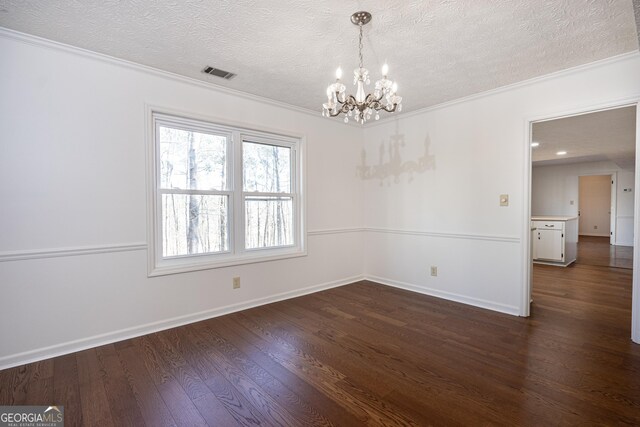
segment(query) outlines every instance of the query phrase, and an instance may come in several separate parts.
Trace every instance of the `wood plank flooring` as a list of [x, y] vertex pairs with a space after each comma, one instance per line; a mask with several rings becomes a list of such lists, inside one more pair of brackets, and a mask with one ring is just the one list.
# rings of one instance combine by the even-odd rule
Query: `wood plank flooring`
[[526, 320], [367, 282], [354, 284], [56, 358], [0, 371], [0, 405], [61, 403], [65, 407], [66, 425], [125, 426], [252, 426], [465, 425], [640, 425], [640, 347], [630, 342], [630, 314], [631, 271], [582, 265], [565, 268], [536, 265], [532, 316]]
[[610, 237], [579, 236], [579, 239], [576, 263], [581, 264], [601, 266], [606, 266], [633, 269], [633, 247], [610, 245]]

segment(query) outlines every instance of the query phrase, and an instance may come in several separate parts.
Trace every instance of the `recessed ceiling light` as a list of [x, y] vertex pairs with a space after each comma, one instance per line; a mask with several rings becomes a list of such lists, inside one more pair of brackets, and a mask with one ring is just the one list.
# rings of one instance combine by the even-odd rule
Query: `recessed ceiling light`
[[565, 151], [559, 151], [555, 154], [561, 156], [561, 155], [565, 155], [568, 153]]
[[532, 147], [534, 148], [539, 146], [540, 144], [537, 142], [532, 142], [531, 144], [531, 148]]

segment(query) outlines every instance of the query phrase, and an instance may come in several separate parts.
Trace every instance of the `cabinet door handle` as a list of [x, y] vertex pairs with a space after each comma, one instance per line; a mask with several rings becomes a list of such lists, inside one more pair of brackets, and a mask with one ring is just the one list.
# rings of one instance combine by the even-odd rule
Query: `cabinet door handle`
[[552, 225], [545, 224], [545, 227], [553, 228], [556, 226]]

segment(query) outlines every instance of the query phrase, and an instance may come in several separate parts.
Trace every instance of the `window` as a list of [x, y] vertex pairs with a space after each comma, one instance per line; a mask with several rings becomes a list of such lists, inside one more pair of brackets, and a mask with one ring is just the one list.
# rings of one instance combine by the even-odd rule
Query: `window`
[[159, 275], [304, 255], [301, 180], [301, 143], [299, 139], [210, 123], [152, 112], [153, 127], [150, 155], [152, 161], [150, 187], [150, 216], [149, 275]]

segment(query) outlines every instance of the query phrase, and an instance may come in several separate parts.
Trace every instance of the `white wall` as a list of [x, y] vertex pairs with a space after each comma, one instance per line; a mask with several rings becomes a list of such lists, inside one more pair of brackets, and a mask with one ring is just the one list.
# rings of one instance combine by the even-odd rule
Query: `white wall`
[[[78, 54], [76, 49], [53, 48], [9, 32], [0, 32], [0, 138], [0, 367], [171, 326], [273, 299], [349, 282], [362, 277], [362, 184], [355, 175], [354, 166], [360, 158], [361, 130], [338, 122], [209, 88], [201, 84], [105, 59], [93, 54]], [[249, 127], [279, 130], [307, 135], [307, 199], [308, 257], [152, 278], [147, 278], [146, 247], [145, 146], [145, 103], [245, 124]], [[241, 276], [242, 289], [232, 290], [232, 276]]]
[[[568, 72], [365, 127], [353, 127], [187, 81], [67, 49], [0, 31], [0, 94], [0, 270], [0, 368], [210, 316], [262, 302], [352, 281], [364, 275], [382, 282], [515, 314], [522, 312], [524, 260], [523, 232], [528, 208], [525, 191], [527, 137], [525, 124], [529, 118], [640, 95], [640, 54]], [[306, 134], [307, 139], [308, 257], [153, 278], [146, 278], [145, 193], [145, 103], [265, 128]], [[242, 276], [242, 289], [231, 290], [231, 277]], [[510, 194], [510, 206], [499, 207], [499, 194]], [[438, 278], [427, 275], [430, 265], [438, 266]]]
[[612, 185], [615, 181], [611, 175], [595, 175], [591, 176], [579, 176], [579, 198], [578, 202], [580, 215], [578, 220], [579, 226], [579, 235], [585, 235], [605, 237], [610, 237], [611, 219], [613, 215], [611, 200]]
[[[532, 168], [532, 195], [531, 210], [533, 215], [564, 215], [577, 216], [579, 207], [579, 176], [616, 174], [617, 178], [616, 189], [616, 245], [633, 246], [634, 202], [634, 171], [621, 169], [614, 162], [593, 162], [559, 165], [540, 166]], [[631, 188], [632, 192], [625, 192], [624, 188]]]
[[[640, 56], [636, 54], [564, 72], [445, 105], [405, 115], [364, 128], [364, 156], [376, 165], [380, 146], [386, 148], [400, 137], [406, 145], [400, 147], [401, 163], [420, 160], [424, 141], [429, 141], [432, 166], [410, 178], [407, 173], [387, 180], [365, 179], [365, 275], [381, 282], [511, 313], [525, 313], [525, 302], [528, 298], [523, 285], [528, 269], [526, 241], [528, 206], [528, 122], [543, 117], [559, 116], [567, 112], [640, 96]], [[498, 206], [501, 193], [510, 195], [509, 207]], [[438, 266], [438, 277], [431, 277], [428, 268], [433, 265]], [[403, 171], [397, 160], [392, 170]]]

